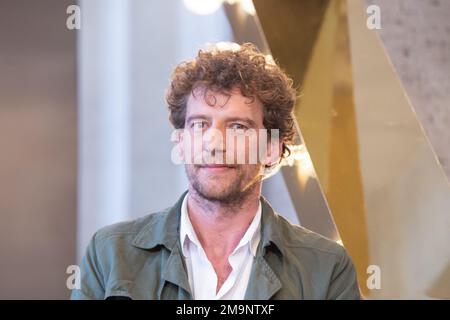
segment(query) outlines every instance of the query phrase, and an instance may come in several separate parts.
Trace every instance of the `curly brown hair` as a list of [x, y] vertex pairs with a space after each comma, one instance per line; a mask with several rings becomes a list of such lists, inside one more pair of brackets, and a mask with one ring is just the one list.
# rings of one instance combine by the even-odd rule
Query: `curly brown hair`
[[234, 89], [238, 88], [243, 96], [252, 99], [257, 99], [262, 103], [264, 115], [263, 124], [266, 129], [279, 129], [279, 138], [282, 143], [282, 150], [281, 157], [283, 158], [289, 155], [290, 151], [287, 145], [291, 144], [296, 132], [293, 111], [296, 98], [296, 91], [293, 87], [293, 81], [283, 71], [279, 66], [265, 56], [252, 43], [246, 43], [234, 49], [220, 49], [216, 46], [209, 50], [199, 50], [197, 57], [193, 60], [182, 62], [175, 69], [171, 76], [171, 83], [166, 95], [166, 100], [168, 105], [170, 122], [177, 129], [184, 128], [187, 102], [189, 95], [199, 86], [203, 86], [210, 90], [228, 95]]

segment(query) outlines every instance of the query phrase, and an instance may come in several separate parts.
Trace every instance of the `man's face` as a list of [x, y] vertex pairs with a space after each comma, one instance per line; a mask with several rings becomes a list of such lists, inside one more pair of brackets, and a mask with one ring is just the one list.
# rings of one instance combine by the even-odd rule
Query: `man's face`
[[[185, 122], [185, 130], [190, 133], [182, 139], [190, 139], [191, 146], [197, 143], [197, 147], [192, 147], [188, 156], [191, 163], [185, 165], [188, 178], [192, 188], [202, 197], [211, 201], [232, 202], [260, 186], [263, 166], [259, 158], [254, 162], [249, 161], [249, 152], [253, 152], [259, 140], [244, 138], [245, 143], [238, 143], [234, 136], [234, 143], [230, 144], [226, 139], [231, 140], [229, 133], [237, 132], [244, 134], [253, 130], [256, 132], [260, 129], [264, 129], [263, 122], [263, 107], [259, 101], [248, 98], [242, 96], [239, 90], [235, 90], [226, 95], [208, 90], [198, 89], [188, 98]], [[237, 160], [239, 155], [244, 155], [244, 163]], [[188, 154], [186, 144], [184, 144], [184, 157]], [[201, 159], [203, 161], [195, 161], [194, 158]], [[197, 142], [201, 142], [199, 148]]]

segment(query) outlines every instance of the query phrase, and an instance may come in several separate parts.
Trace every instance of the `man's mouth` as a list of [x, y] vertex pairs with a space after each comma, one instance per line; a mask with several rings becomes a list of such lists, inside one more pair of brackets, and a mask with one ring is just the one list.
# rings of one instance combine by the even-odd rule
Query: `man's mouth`
[[200, 169], [204, 169], [210, 172], [224, 172], [230, 170], [235, 169], [235, 166], [231, 166], [223, 164], [210, 164], [206, 165], [202, 165], [201, 164]]

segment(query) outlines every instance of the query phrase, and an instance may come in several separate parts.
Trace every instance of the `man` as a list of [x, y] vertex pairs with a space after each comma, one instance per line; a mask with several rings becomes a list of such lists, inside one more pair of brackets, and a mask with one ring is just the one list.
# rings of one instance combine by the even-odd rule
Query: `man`
[[[81, 289], [73, 291], [72, 299], [101, 299], [123, 297], [135, 299], [360, 299], [353, 263], [342, 246], [303, 228], [292, 225], [276, 213], [261, 195], [262, 180], [289, 154], [288, 146], [294, 135], [293, 109], [296, 95], [291, 81], [277, 65], [258, 52], [254, 46], [246, 44], [223, 49], [202, 50], [194, 60], [182, 63], [174, 71], [166, 98], [169, 108], [171, 122], [180, 133], [176, 140], [177, 154], [184, 163], [189, 183], [188, 190], [172, 208], [133, 221], [116, 224], [99, 230], [93, 237], [82, 263], [81, 274]], [[266, 135], [253, 135], [248, 132], [266, 132]]]

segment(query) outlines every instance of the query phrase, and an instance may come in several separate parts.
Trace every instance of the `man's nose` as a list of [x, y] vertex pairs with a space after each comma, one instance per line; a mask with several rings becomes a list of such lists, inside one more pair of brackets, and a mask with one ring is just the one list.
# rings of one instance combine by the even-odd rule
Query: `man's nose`
[[212, 126], [206, 130], [203, 135], [203, 144], [204, 150], [213, 153], [219, 152], [224, 153], [225, 151], [224, 130], [222, 127], [218, 126]]

